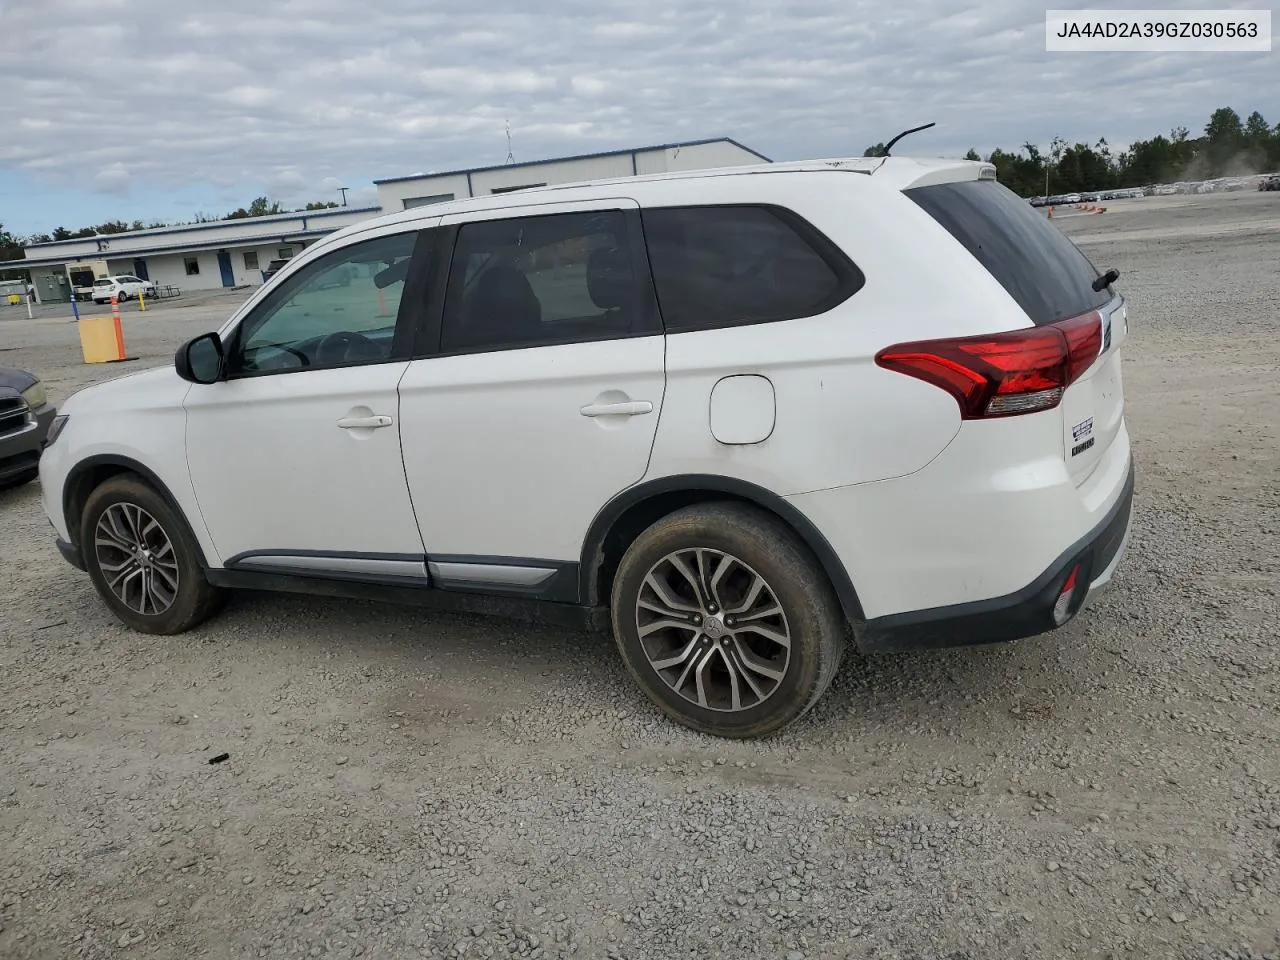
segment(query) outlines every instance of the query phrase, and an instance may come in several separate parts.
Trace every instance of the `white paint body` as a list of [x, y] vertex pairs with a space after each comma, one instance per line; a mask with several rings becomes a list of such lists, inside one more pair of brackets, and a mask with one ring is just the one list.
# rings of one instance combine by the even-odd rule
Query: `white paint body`
[[[40, 462], [46, 509], [61, 538], [71, 539], [62, 510], [62, 484], [75, 463], [101, 452], [132, 458], [167, 483], [214, 567], [245, 551], [335, 551], [421, 557], [475, 556], [578, 563], [592, 518], [617, 494], [643, 481], [704, 474], [747, 482], [784, 499], [814, 524], [848, 572], [868, 619], [1004, 596], [1024, 587], [1099, 523], [1120, 497], [1130, 465], [1118, 360], [1126, 325], [1117, 325], [1113, 346], [1052, 410], [999, 420], [962, 421], [955, 399], [939, 388], [875, 365], [876, 352], [894, 342], [1022, 329], [1031, 321], [993, 277], [901, 192], [911, 185], [976, 179], [979, 164], [895, 159], [765, 166], [637, 178], [431, 205], [353, 225], [305, 250], [243, 305], [221, 331], [225, 340], [279, 283], [321, 255], [371, 236], [523, 212], [691, 204], [773, 203], [792, 209], [837, 244], [868, 278], [862, 290], [825, 313], [806, 318], [693, 332], [440, 357], [195, 386], [163, 369], [86, 389], [63, 406], [69, 425]], [[1063, 444], [1074, 423], [1093, 417], [1096, 443], [1087, 459], [1071, 463]], [[334, 423], [358, 411], [395, 417], [396, 428], [356, 437]], [[591, 404], [633, 402], [651, 405], [651, 411], [612, 418], [582, 415]]]

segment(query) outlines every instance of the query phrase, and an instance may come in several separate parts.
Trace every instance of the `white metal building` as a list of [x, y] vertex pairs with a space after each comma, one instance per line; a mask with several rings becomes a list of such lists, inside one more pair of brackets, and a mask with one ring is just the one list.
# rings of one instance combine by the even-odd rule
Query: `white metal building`
[[389, 213], [437, 202], [548, 185], [649, 174], [770, 162], [767, 157], [729, 138], [719, 138], [658, 145], [523, 163], [513, 163], [437, 173], [375, 180], [382, 211]]
[[264, 271], [271, 260], [289, 258], [328, 233], [380, 213], [377, 207], [340, 208], [159, 228], [26, 246], [26, 259], [5, 263], [0, 266], [29, 270], [38, 301], [69, 301], [72, 289], [86, 290], [96, 277], [126, 274], [153, 281], [162, 286], [173, 286], [182, 291], [261, 285]]

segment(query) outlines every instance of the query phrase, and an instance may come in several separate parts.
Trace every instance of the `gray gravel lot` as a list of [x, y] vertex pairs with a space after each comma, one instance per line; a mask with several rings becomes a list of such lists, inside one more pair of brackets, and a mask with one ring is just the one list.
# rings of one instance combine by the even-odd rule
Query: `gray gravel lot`
[[[1280, 367], [1280, 193], [1110, 203], [1107, 215], [1059, 220], [1101, 265], [1120, 268], [1132, 323], [1124, 376], [1139, 476], [1134, 541], [1113, 593], [1058, 634], [1003, 646], [847, 661], [834, 686], [812, 715], [771, 742], [740, 744], [703, 738], [666, 723], [638, 694], [608, 642], [555, 630], [357, 602], [245, 594], [199, 632], [170, 639], [131, 634], [112, 619], [85, 578], [58, 558], [33, 485], [0, 496], [0, 958], [477, 957], [744, 958], [1280, 957], [1280, 407], [1276, 372]], [[81, 365], [74, 327], [63, 318], [0, 318], [0, 363], [37, 369], [58, 401], [87, 382], [169, 358], [179, 342], [225, 318], [235, 299], [126, 313], [126, 344], [141, 360], [107, 369]]]

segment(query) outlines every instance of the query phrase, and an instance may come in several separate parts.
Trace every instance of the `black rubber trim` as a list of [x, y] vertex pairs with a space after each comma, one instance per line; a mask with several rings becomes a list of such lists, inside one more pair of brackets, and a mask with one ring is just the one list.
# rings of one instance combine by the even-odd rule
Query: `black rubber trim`
[[55, 540], [55, 545], [62, 557], [71, 565], [75, 568], [83, 572], [87, 572], [86, 567], [79, 549], [74, 545], [63, 540], [60, 537]]
[[440, 555], [432, 554], [427, 557], [428, 563], [452, 563], [482, 565], [543, 568], [556, 571], [545, 583], [530, 586], [510, 585], [505, 586], [482, 582], [431, 576], [432, 585], [442, 590], [502, 597], [526, 598], [556, 603], [576, 604], [580, 602], [578, 563], [534, 558], [476, 555]]
[[233, 589], [246, 589], [384, 602], [425, 607], [444, 612], [479, 614], [588, 631], [607, 630], [607, 622], [604, 613], [571, 603], [558, 603], [529, 598], [520, 598], [436, 589], [421, 583], [415, 585], [264, 572], [217, 569], [207, 571], [209, 582], [216, 586]]
[[[1131, 462], [1122, 492], [1101, 522], [1091, 532], [1070, 547], [1030, 584], [1015, 593], [985, 600], [880, 617], [866, 621], [857, 632], [859, 650], [864, 654], [1006, 642], [1056, 630], [1052, 610], [1071, 570], [1080, 563], [1080, 578], [1086, 586], [1105, 570], [1120, 548], [1130, 519], [1135, 483], [1134, 467]], [[1070, 611], [1073, 616], [1083, 603], [1088, 589], [1079, 590]]]
[[801, 511], [776, 494], [754, 484], [734, 478], [714, 475], [682, 474], [657, 479], [631, 487], [618, 495], [600, 510], [590, 525], [584, 543], [580, 568], [580, 601], [593, 606], [600, 602], [598, 578], [603, 556], [603, 547], [610, 531], [626, 511], [658, 496], [689, 491], [724, 494], [744, 499], [775, 514], [793, 530], [813, 553], [833, 586], [845, 615], [851, 622], [863, 619], [861, 602], [842, 562], [823, 534]]
[[208, 565], [198, 538], [180, 505], [169, 489], [152, 470], [130, 458], [109, 454], [103, 454], [90, 457], [76, 464], [68, 474], [63, 486], [63, 503], [64, 521], [72, 538], [72, 545], [79, 553], [79, 545], [74, 542], [78, 524], [73, 524], [70, 497], [84, 474], [100, 466], [120, 467], [141, 477], [156, 491], [174, 512], [180, 522], [185, 524], [197, 554], [196, 560], [200, 567], [207, 570]]

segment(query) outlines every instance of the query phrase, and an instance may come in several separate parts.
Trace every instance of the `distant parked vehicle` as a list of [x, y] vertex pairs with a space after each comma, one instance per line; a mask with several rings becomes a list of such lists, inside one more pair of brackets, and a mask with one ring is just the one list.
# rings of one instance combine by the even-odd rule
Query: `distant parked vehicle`
[[1280, 175], [1268, 177], [1260, 182], [1258, 186], [1258, 191], [1280, 191]]
[[130, 275], [119, 275], [99, 279], [94, 282], [91, 295], [94, 302], [100, 304], [109, 302], [113, 296], [120, 302], [135, 298], [140, 294], [153, 298], [156, 294], [156, 284], [150, 280], [145, 281]]
[[271, 277], [287, 264], [290, 260], [286, 259], [276, 259], [269, 262], [263, 273], [263, 277], [264, 283], [272, 278]]

